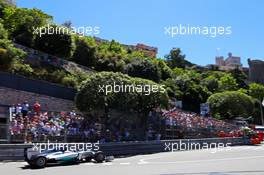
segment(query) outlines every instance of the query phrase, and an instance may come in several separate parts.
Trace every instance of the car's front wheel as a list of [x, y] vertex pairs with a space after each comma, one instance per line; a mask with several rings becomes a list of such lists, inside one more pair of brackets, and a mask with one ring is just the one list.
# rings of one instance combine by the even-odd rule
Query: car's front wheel
[[35, 166], [39, 168], [44, 168], [46, 165], [47, 161], [45, 157], [38, 157], [35, 161]]
[[99, 153], [97, 153], [94, 158], [95, 161], [99, 163], [102, 163], [105, 159], [105, 155], [101, 152]]

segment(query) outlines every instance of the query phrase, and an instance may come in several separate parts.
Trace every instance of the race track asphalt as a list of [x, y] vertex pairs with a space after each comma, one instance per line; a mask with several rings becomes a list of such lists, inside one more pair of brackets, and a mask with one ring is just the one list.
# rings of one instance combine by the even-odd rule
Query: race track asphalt
[[101, 163], [102, 164], [90, 162], [74, 165], [54, 166], [50, 166], [43, 169], [31, 169], [26, 162], [0, 162], [0, 172], [4, 175], [264, 175], [264, 145], [260, 145], [258, 146], [240, 146], [223, 148], [218, 150], [214, 149], [173, 152], [160, 153], [148, 155], [141, 155], [116, 159], [111, 162]]

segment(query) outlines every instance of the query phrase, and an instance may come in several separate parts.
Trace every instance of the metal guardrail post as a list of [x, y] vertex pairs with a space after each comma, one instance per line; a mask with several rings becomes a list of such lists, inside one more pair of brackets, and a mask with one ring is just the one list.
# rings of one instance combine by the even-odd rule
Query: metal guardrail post
[[67, 141], [67, 127], [65, 127], [64, 136], [64, 143], [67, 143], [68, 139]]
[[10, 123], [12, 119], [12, 110], [13, 109], [9, 108], [9, 117], [7, 117], [7, 124], [6, 128], [7, 132], [6, 130], [7, 136], [6, 135], [7, 140], [7, 143], [11, 143], [11, 136]]

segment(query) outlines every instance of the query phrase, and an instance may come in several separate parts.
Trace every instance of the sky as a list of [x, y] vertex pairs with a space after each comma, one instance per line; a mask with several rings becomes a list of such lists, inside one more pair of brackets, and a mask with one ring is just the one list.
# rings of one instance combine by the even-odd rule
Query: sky
[[[263, 45], [264, 39], [264, 9], [264, 1], [260, 0], [161, 0], [16, 0], [18, 7], [33, 8], [37, 8], [53, 16], [54, 22], [60, 24], [70, 20], [75, 27], [100, 27], [100, 32], [94, 36], [109, 40], [113, 39], [121, 43], [128, 44], [132, 44], [143, 43], [158, 48], [158, 57], [163, 58], [172, 48], [179, 47], [186, 56], [187, 60], [199, 65], [215, 64], [215, 56], [220, 55], [227, 57], [228, 52], [232, 52], [234, 56], [240, 56], [243, 66], [247, 66], [247, 58], [264, 60], [264, 49]], [[174, 27], [174, 33], [178, 29], [180, 25], [186, 27], [200, 27], [201, 29], [213, 27], [224, 27], [225, 33], [212, 38], [211, 35], [181, 35], [179, 34], [169, 35], [169, 27]], [[230, 27], [231, 34], [226, 33], [226, 27]]]

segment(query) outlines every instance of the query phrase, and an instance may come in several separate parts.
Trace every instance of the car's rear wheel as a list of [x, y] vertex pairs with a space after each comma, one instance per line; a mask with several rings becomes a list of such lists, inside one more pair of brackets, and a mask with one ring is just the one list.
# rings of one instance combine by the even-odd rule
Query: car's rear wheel
[[45, 157], [38, 157], [35, 161], [35, 166], [39, 168], [44, 168], [46, 165], [47, 161]]
[[97, 153], [94, 158], [95, 161], [99, 163], [102, 163], [105, 159], [105, 155], [101, 152], [99, 153]]

